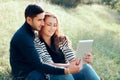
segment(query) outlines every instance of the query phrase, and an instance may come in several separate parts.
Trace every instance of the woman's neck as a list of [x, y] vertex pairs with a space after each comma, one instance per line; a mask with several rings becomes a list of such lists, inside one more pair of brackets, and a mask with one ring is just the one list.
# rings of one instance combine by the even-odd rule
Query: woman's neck
[[42, 35], [43, 40], [47, 43], [48, 46], [51, 46], [51, 37], [45, 36]]

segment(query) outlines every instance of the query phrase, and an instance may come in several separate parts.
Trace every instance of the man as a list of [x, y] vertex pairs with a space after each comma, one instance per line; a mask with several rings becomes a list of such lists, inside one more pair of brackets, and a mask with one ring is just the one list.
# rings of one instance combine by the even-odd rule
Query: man
[[36, 50], [34, 46], [34, 39], [35, 35], [34, 34], [34, 30], [40, 31], [42, 26], [44, 25], [43, 18], [44, 20], [44, 10], [39, 6], [35, 4], [29, 4], [25, 10], [25, 20], [26, 20], [24, 24], [17, 31], [14, 35], [10, 43], [10, 63], [12, 71], [12, 74], [15, 80], [44, 80], [44, 73], [53, 74], [66, 74], [78, 72], [81, 68], [80, 66], [80, 62], [79, 60], [75, 60], [74, 62], [70, 64], [68, 68], [60, 68], [53, 66], [42, 63], [37, 51]]

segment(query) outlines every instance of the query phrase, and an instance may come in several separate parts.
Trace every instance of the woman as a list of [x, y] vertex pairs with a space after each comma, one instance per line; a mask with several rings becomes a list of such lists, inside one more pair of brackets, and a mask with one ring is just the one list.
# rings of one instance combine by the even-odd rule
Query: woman
[[[39, 40], [37, 37], [35, 40], [35, 44], [36, 44], [35, 46], [37, 50], [40, 54], [40, 58], [41, 57], [43, 62], [49, 64], [56, 66], [62, 67], [64, 68], [69, 66], [69, 63], [71, 63], [75, 61], [76, 59], [74, 54], [70, 45], [70, 43], [67, 37], [66, 36], [62, 36], [59, 31], [59, 29], [58, 18], [52, 13], [47, 12], [45, 15], [44, 22], [44, 27], [42, 27], [41, 31], [39, 33], [39, 38], [40, 36]], [[100, 80], [100, 79], [92, 67], [88, 64], [83, 64], [83, 68], [79, 72], [74, 74], [70, 74], [70, 73], [69, 71], [69, 75], [50, 75], [50, 79], [53, 80]], [[92, 55], [93, 54], [89, 53], [87, 54], [86, 54], [83, 60], [83, 61], [87, 63], [91, 63], [92, 61]]]

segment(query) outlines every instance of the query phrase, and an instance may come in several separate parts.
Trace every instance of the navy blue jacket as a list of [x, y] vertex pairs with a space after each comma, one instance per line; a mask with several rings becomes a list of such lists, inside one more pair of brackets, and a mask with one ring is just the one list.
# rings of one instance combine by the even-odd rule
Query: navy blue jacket
[[25, 22], [21, 28], [17, 30], [17, 31], [12, 38], [11, 42], [10, 43], [10, 62], [12, 73], [13, 76], [16, 77], [24, 77], [28, 75], [28, 73], [34, 70], [38, 71], [42, 73], [57, 74], [64, 74], [64, 69], [59, 68], [45, 64], [43, 64], [40, 60], [40, 58], [37, 51], [36, 50], [34, 46], [34, 33], [30, 25], [26, 22]]

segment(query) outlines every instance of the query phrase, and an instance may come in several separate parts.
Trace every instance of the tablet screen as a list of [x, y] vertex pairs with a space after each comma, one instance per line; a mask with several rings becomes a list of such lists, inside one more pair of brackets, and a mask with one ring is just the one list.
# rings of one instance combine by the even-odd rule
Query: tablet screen
[[76, 49], [77, 55], [76, 53], [77, 57], [77, 58], [81, 58], [82, 59], [86, 53], [90, 53], [92, 50], [92, 45], [94, 40], [80, 40], [77, 46], [77, 51]]

